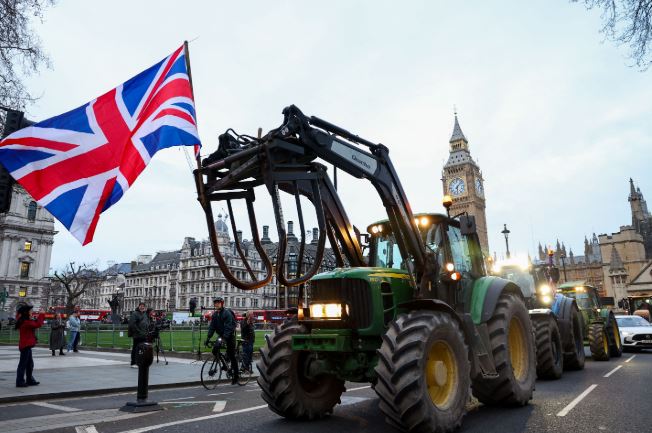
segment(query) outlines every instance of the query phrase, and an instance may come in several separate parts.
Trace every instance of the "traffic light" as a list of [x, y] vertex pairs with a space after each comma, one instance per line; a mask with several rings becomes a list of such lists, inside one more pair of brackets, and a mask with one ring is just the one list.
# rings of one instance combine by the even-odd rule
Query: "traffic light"
[[[0, 107], [2, 109], [6, 112], [4, 125], [0, 135], [0, 138], [4, 138], [12, 133], [35, 123], [26, 119], [22, 111], [8, 109], [4, 107]], [[10, 207], [12, 186], [13, 187], [14, 180], [1, 163], [0, 166], [0, 214], [8, 211]]]
[[197, 307], [197, 303], [196, 298], [194, 298], [194, 297], [190, 299], [189, 304], [189, 311], [193, 316]]

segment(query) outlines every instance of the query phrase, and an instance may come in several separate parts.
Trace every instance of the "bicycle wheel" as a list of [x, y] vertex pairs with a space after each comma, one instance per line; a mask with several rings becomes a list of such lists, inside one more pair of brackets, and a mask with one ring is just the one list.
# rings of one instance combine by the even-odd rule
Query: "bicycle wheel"
[[222, 370], [217, 359], [218, 358], [213, 357], [206, 360], [203, 365], [201, 371], [201, 382], [205, 389], [210, 390], [215, 389], [218, 384], [222, 374]]
[[244, 386], [250, 381], [252, 374], [251, 368], [247, 368], [244, 363], [241, 355], [238, 353], [237, 360], [237, 364], [239, 368], [239, 372], [238, 383], [240, 386]]

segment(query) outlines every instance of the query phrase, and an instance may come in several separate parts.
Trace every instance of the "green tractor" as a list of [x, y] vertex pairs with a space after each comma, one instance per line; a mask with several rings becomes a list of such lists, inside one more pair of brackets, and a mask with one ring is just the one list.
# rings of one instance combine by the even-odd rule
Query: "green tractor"
[[622, 344], [618, 325], [612, 310], [603, 304], [598, 292], [597, 288], [589, 285], [584, 281], [572, 281], [560, 285], [559, 289], [564, 295], [575, 299], [583, 316], [585, 327], [584, 334], [588, 343], [593, 359], [599, 361], [607, 361], [612, 357], [617, 358], [622, 356]]
[[[390, 424], [408, 432], [450, 432], [460, 427], [471, 392], [483, 403], [491, 405], [522, 406], [531, 401], [536, 377], [536, 362], [533, 332], [525, 302], [518, 286], [507, 280], [487, 274], [473, 216], [452, 217], [433, 213], [414, 215], [388, 154], [387, 147], [367, 141], [319, 118], [305, 116], [293, 105], [284, 109], [284, 124], [260, 138], [228, 133], [220, 137], [219, 151], [205, 159], [196, 174], [199, 199], [205, 211], [214, 255], [226, 279], [241, 290], [254, 290], [271, 282], [273, 272], [281, 285], [299, 287], [300, 302], [296, 318], [276, 328], [261, 350], [258, 381], [265, 401], [273, 412], [290, 419], [319, 419], [331, 413], [339, 401], [347, 382], [371, 383], [380, 399], [380, 408]], [[239, 243], [235, 243], [247, 270], [245, 279], [234, 277], [223, 257], [214, 228], [211, 201], [226, 201], [231, 214], [231, 200], [246, 200], [254, 246], [260, 257], [260, 263], [249, 266]], [[361, 234], [349, 220], [320, 159], [355, 177], [370, 180], [387, 210], [388, 219], [369, 226], [367, 234]], [[265, 186], [274, 207], [279, 241], [273, 264], [260, 245], [253, 208], [254, 187]], [[280, 198], [281, 192], [294, 196], [301, 229], [301, 246], [288, 267], [287, 239]], [[313, 204], [320, 231], [311, 260], [304, 261], [304, 225], [301, 203], [305, 198]], [[327, 236], [338, 268], [318, 274]]]
[[584, 341], [584, 320], [574, 299], [563, 295], [554, 290], [559, 279], [559, 269], [553, 265], [521, 263], [515, 260], [507, 260], [494, 264], [492, 273], [514, 282], [521, 288], [526, 302], [535, 332], [535, 338], [537, 358], [537, 377], [541, 379], [560, 379], [564, 370], [582, 370], [585, 364]]

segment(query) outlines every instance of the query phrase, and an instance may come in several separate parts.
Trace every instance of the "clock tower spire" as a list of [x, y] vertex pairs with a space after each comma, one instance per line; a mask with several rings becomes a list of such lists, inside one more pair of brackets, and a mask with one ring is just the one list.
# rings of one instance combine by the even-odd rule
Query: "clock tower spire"
[[451, 216], [466, 212], [475, 217], [479, 240], [484, 254], [488, 256], [489, 252], [485, 206], [484, 183], [481, 170], [471, 156], [468, 145], [468, 141], [461, 129], [456, 111], [455, 113], [453, 132], [449, 141], [449, 158], [442, 170], [442, 181], [444, 194], [450, 195], [454, 201], [450, 209]]

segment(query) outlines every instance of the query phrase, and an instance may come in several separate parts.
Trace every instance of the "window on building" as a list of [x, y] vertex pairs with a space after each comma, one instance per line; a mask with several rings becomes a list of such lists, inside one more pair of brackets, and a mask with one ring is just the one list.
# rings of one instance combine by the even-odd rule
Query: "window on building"
[[28, 209], [28, 213], [27, 215], [28, 221], [34, 222], [36, 218], [37, 204], [34, 200], [29, 203]]
[[24, 278], [29, 278], [29, 275], [30, 263], [26, 262], [21, 262], [20, 269], [20, 278], [26, 279]]
[[32, 250], [32, 242], [30, 241], [25, 241], [24, 246], [24, 251], [28, 252]]
[[25, 297], [27, 296], [28, 288], [26, 287], [20, 287], [18, 293], [19, 297]]

